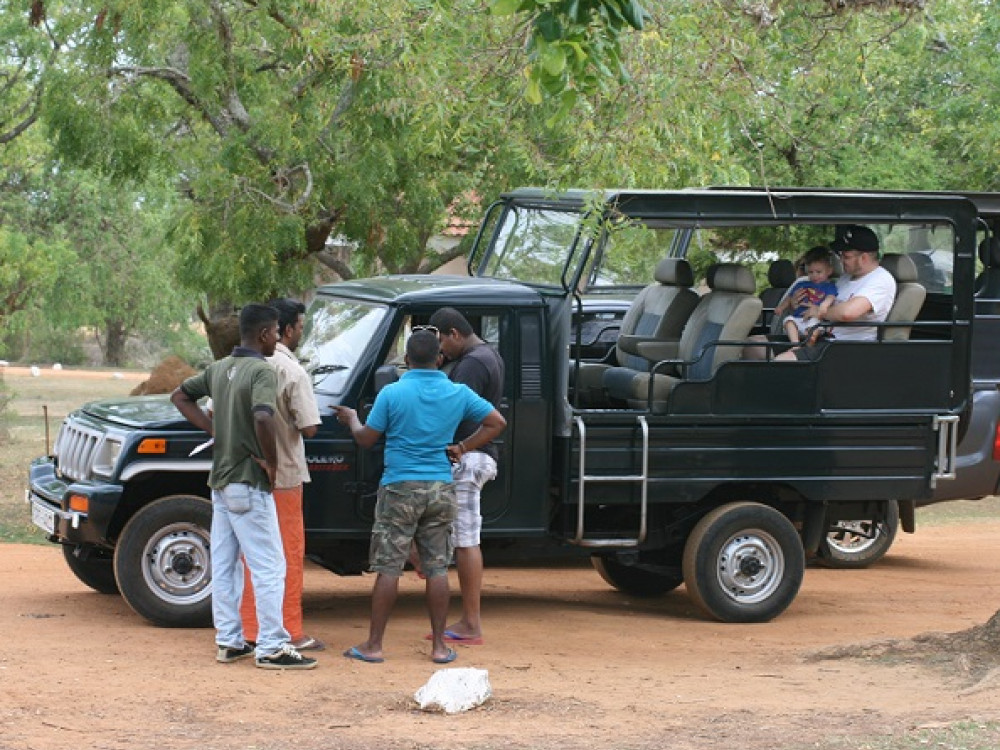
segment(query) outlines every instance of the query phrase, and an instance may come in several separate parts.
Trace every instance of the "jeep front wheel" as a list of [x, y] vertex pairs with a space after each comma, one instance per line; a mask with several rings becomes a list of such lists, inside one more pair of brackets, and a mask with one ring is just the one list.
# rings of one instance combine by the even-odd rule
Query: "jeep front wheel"
[[89, 549], [65, 543], [62, 547], [65, 561], [70, 569], [80, 581], [97, 592], [103, 594], [118, 594], [119, 590], [114, 576], [113, 559], [110, 553], [94, 549]]
[[685, 584], [695, 603], [712, 616], [724, 622], [766, 622], [781, 614], [796, 597], [804, 575], [804, 551], [797, 530], [783, 514], [766, 505], [746, 502], [725, 505], [710, 512], [697, 523], [685, 544], [683, 566]]
[[207, 627], [212, 623], [211, 602], [210, 534], [212, 509], [209, 501], [196, 496], [178, 495], [158, 499], [139, 510], [126, 525], [119, 539], [114, 558], [115, 576], [123, 598], [134, 611], [157, 625], [167, 627]]

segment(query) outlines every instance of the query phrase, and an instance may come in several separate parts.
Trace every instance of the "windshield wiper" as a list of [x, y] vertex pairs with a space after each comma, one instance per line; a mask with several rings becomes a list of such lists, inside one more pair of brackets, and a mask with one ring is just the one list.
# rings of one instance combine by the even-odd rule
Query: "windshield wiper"
[[340, 364], [329, 364], [318, 366], [309, 372], [310, 376], [323, 375], [338, 371], [349, 369], [349, 366]]

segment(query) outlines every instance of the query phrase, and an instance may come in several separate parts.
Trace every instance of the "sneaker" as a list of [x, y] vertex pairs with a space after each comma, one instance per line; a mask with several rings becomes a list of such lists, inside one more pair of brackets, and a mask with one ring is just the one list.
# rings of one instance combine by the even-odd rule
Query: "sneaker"
[[242, 647], [238, 648], [218, 645], [216, 660], [220, 663], [231, 663], [250, 656], [254, 653], [254, 648], [251, 644], [247, 643]]
[[279, 651], [273, 654], [256, 658], [256, 666], [261, 668], [281, 670], [288, 669], [311, 669], [317, 667], [317, 660], [310, 658], [304, 657], [289, 644], [285, 644]]

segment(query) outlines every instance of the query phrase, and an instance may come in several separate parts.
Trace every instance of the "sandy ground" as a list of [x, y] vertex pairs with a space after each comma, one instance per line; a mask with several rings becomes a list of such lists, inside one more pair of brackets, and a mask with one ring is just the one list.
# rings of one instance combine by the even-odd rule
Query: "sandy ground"
[[904, 534], [882, 564], [862, 572], [810, 568], [797, 600], [785, 614], [767, 625], [726, 625], [703, 620], [681, 589], [656, 600], [636, 600], [610, 590], [590, 568], [487, 570], [485, 591], [486, 645], [462, 647], [454, 666], [487, 669], [495, 697], [479, 709], [451, 716], [421, 712], [411, 698], [437, 667], [429, 662], [421, 582], [408, 573], [386, 640], [387, 662], [376, 666], [345, 660], [339, 651], [364, 639], [371, 578], [340, 578], [312, 566], [306, 571], [306, 630], [330, 644], [313, 672], [281, 673], [255, 669], [251, 661], [216, 665], [211, 630], [157, 630], [131, 612], [119, 597], [96, 595], [73, 578], [56, 547], [19, 545], [0, 546], [0, 631], [6, 636], [0, 654], [0, 748], [330, 749], [337, 748], [674, 748], [786, 749], [848, 746], [957, 722], [1000, 720], [1000, 691], [994, 674], [974, 669], [977, 657], [938, 655], [930, 663], [907, 657], [815, 659], [818, 650], [907, 637], [930, 631], [959, 631], [984, 622], [1000, 607], [996, 552], [1000, 544], [1000, 522], [977, 522]]
[[[131, 381], [140, 381], [149, 377], [149, 373], [125, 370], [68, 369], [68, 368], [54, 369], [50, 366], [36, 366], [38, 374], [34, 377], [46, 378], [99, 380], [97, 379], [113, 379]], [[31, 377], [33, 372], [30, 366], [8, 365], [0, 366], [0, 375], [8, 375], [14, 377]]]

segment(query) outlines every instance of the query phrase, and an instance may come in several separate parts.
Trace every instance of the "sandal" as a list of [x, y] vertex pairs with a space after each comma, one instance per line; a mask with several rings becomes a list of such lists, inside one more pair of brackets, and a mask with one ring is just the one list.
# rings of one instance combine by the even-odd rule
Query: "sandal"
[[304, 636], [297, 641], [293, 641], [289, 644], [298, 651], [323, 651], [326, 647], [323, 642], [310, 636]]

